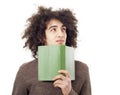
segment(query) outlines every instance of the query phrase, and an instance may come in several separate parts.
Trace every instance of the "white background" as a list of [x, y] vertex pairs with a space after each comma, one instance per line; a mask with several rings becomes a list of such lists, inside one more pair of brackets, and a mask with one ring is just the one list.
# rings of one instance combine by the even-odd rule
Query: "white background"
[[50, 6], [54, 8], [68, 8], [73, 9], [74, 13], [75, 12], [78, 19], [79, 20], [78, 27], [80, 34], [78, 40], [78, 48], [76, 49], [75, 58], [84, 62], [89, 66], [90, 75], [92, 88], [92, 95], [120, 95], [120, 73], [119, 75], [120, 69], [119, 65], [120, 63], [120, 5], [119, 0], [22, 0], [3, 0], [1, 1], [0, 2], [0, 91], [1, 95], [11, 95], [13, 85], [16, 74], [18, 70], [19, 66], [25, 62], [32, 60], [31, 54], [29, 50], [23, 49], [24, 42], [21, 38], [21, 34], [23, 33], [25, 26], [27, 18], [31, 16], [34, 12], [36, 12], [38, 4], [39, 5], [41, 5], [49, 7]]

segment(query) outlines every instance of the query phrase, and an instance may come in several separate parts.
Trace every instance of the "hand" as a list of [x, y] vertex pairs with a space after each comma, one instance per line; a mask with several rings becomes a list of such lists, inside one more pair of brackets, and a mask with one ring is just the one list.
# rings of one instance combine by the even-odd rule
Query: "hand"
[[69, 95], [70, 92], [72, 88], [71, 84], [70, 73], [69, 75], [68, 71], [64, 70], [60, 70], [58, 71], [59, 75], [58, 75], [53, 78], [54, 82], [54, 84], [53, 82], [54, 87], [58, 87], [61, 88], [63, 95]]

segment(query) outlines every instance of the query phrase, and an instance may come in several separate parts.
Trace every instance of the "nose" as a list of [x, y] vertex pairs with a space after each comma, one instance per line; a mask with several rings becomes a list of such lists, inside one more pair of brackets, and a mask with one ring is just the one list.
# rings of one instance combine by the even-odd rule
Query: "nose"
[[64, 35], [63, 31], [60, 29], [58, 31], [58, 35], [56, 36], [60, 37], [63, 37]]

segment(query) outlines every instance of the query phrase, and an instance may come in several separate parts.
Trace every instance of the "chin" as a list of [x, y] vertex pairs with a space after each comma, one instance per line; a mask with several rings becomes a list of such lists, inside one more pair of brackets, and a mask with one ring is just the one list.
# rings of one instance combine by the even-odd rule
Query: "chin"
[[56, 45], [66, 45], [63, 43], [59, 43]]

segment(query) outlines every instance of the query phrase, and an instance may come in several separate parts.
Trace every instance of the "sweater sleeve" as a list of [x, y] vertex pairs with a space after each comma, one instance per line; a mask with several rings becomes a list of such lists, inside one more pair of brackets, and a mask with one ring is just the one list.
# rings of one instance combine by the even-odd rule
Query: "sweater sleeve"
[[18, 71], [15, 79], [13, 88], [12, 95], [28, 95], [27, 87], [25, 81], [23, 77], [24, 75], [22, 68], [21, 66], [19, 70], [20, 71]]
[[[79, 82], [77, 83], [83, 84], [82, 85], [80, 91], [78, 91], [76, 90], [75, 92], [74, 87], [69, 94], [70, 95], [91, 95], [91, 86], [90, 82], [89, 69], [87, 65], [86, 64], [82, 64], [80, 65], [79, 63], [80, 66], [77, 65], [79, 64], [75, 65], [78, 67], [76, 71], [77, 75], [79, 76], [80, 73], [82, 73], [82, 75], [80, 75], [81, 77], [79, 78], [83, 78], [84, 81], [83, 82], [79, 80], [78, 79]], [[79, 72], [77, 71], [81, 70], [81, 72]], [[79, 88], [79, 85], [76, 87]], [[82, 68], [79, 68], [80, 67]], [[83, 83], [81, 83], [81, 82], [82, 82]], [[77, 92], [76, 93], [76, 91], [77, 91]]]
[[91, 92], [91, 88], [90, 79], [89, 72], [89, 68], [87, 67], [85, 78], [85, 80], [80, 93], [79, 95], [92, 95]]
[[69, 94], [70, 95], [79, 95], [73, 90], [73, 88]]

